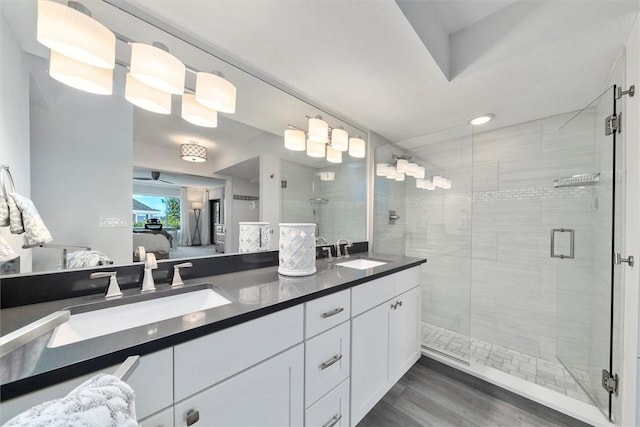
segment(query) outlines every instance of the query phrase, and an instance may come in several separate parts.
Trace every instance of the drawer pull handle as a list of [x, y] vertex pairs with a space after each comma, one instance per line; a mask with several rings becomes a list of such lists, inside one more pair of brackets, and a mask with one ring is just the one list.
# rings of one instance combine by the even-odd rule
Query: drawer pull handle
[[330, 419], [327, 423], [322, 426], [323, 427], [332, 427], [334, 426], [341, 420], [342, 416], [341, 414], [336, 414], [335, 416]]
[[336, 355], [329, 360], [319, 365], [320, 370], [323, 370], [331, 366], [341, 360], [343, 356], [340, 354], [341, 355]]
[[338, 314], [344, 311], [344, 309], [343, 307], [339, 307], [329, 312], [322, 313], [321, 317], [323, 318], [327, 318]]
[[199, 421], [199, 411], [192, 409], [190, 409], [186, 414], [186, 426], [190, 426], [194, 424]]

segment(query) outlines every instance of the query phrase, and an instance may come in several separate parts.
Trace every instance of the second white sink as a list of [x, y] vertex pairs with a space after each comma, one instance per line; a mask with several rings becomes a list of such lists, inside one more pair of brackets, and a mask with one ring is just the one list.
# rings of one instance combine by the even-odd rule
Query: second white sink
[[232, 302], [210, 289], [204, 289], [196, 291], [181, 293], [134, 303], [125, 304], [97, 310], [72, 314], [70, 320], [56, 328], [47, 346], [51, 348], [65, 345], [152, 323], [201, 311], [231, 303]]
[[366, 259], [354, 259], [346, 262], [336, 263], [337, 266], [341, 266], [351, 268], [363, 270], [379, 266], [387, 264], [386, 262], [374, 260]]

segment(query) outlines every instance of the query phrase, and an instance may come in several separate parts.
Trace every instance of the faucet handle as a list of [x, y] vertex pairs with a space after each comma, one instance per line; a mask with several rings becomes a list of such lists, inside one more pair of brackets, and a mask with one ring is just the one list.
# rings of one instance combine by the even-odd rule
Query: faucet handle
[[324, 247], [323, 246], [322, 251], [326, 253], [326, 257], [325, 257], [327, 262], [332, 262], [333, 260], [332, 252], [331, 251], [331, 247]]
[[179, 270], [181, 268], [189, 268], [193, 266], [194, 265], [190, 262], [184, 262], [186, 263], [177, 264], [173, 266], [173, 276], [171, 284], [172, 287], [178, 287], [184, 285], [184, 283], [181, 277]]
[[117, 272], [113, 271], [108, 272], [94, 272], [90, 274], [90, 279], [109, 277], [109, 284], [105, 296], [106, 299], [109, 299], [121, 297], [123, 295], [120, 289], [119, 285], [117, 281]]
[[348, 253], [348, 248], [349, 248], [353, 247], [353, 243], [351, 241], [347, 240], [347, 243], [344, 248], [344, 253], [343, 257], [345, 258], [349, 258], [350, 256], [349, 251]]

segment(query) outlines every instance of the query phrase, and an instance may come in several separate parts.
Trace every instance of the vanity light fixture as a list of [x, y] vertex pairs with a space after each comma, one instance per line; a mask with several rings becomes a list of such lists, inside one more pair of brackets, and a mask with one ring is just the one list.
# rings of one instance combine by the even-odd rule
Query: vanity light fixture
[[208, 73], [204, 72], [196, 72], [196, 83], [195, 96], [197, 101], [209, 108], [224, 113], [235, 113], [236, 105], [236, 89], [234, 85], [224, 78], [223, 74], [219, 72]]
[[314, 142], [309, 139], [306, 146], [306, 152], [308, 156], [316, 158], [321, 158], [325, 157], [325, 151], [327, 144], [319, 142]]
[[387, 171], [386, 178], [391, 179], [395, 179], [396, 175], [396, 167], [392, 166], [388, 166], [387, 169]]
[[349, 146], [349, 137], [347, 131], [341, 128], [335, 128], [331, 130], [331, 145], [333, 149], [338, 151], [343, 152], [347, 151]]
[[396, 172], [395, 177], [395, 181], [405, 181], [405, 173], [400, 173]]
[[169, 53], [167, 48], [164, 44], [154, 41], [152, 45], [141, 43], [131, 43], [131, 58], [129, 72], [132, 76], [141, 82], [149, 86], [168, 93], [175, 94], [184, 94], [184, 89], [186, 66], [178, 59]]
[[335, 179], [335, 172], [320, 172], [319, 174], [321, 182], [322, 181], [334, 181]]
[[418, 166], [416, 171], [415, 175], [414, 175], [416, 179], [423, 179], [425, 178], [425, 174], [426, 172], [424, 167], [420, 166]]
[[382, 176], [386, 177], [387, 173], [387, 168], [388, 170], [389, 165], [385, 163], [380, 163], [376, 164], [376, 176]]
[[194, 94], [189, 94], [185, 93], [182, 97], [182, 108], [181, 112], [182, 118], [188, 122], [198, 126], [210, 128], [217, 128], [217, 111], [209, 108], [198, 102], [197, 101]]
[[126, 79], [125, 98], [130, 102], [138, 107], [155, 113], [164, 114], [170, 114], [171, 110], [172, 97], [170, 93], [158, 90], [145, 84], [127, 73]]
[[329, 127], [327, 122], [322, 119], [322, 116], [319, 115], [314, 118], [308, 117], [308, 137], [309, 141], [316, 143], [328, 143]]
[[356, 158], [364, 158], [366, 152], [365, 147], [366, 143], [359, 135], [358, 137], [349, 139], [349, 152], [348, 150], [350, 156]]
[[194, 162], [205, 162], [207, 159], [207, 152], [206, 147], [199, 145], [195, 143], [191, 143], [187, 144], [181, 144], [181, 158], [184, 160]]
[[334, 149], [332, 144], [328, 144], [326, 148], [326, 159], [328, 162], [335, 163], [342, 163], [342, 151], [337, 151], [339, 150]]
[[98, 67], [81, 62], [52, 50], [50, 53], [49, 74], [51, 77], [71, 87], [90, 93], [102, 95], [108, 95], [112, 94], [113, 82], [113, 69], [103, 68]]
[[411, 162], [409, 163], [408, 164], [406, 174], [410, 176], [414, 177], [417, 175], [418, 169], [418, 165], [415, 163]]
[[486, 123], [493, 119], [496, 115], [492, 113], [487, 113], [480, 116], [474, 118], [469, 121], [470, 124], [475, 126], [477, 125], [481, 125]]
[[288, 149], [294, 151], [305, 151], [306, 147], [306, 136], [304, 131], [296, 128], [293, 128], [290, 124], [290, 127], [284, 131], [284, 146]]
[[396, 164], [396, 168], [397, 172], [402, 173], [406, 173], [408, 169], [408, 165], [409, 163], [407, 159], [398, 158]]
[[70, 1], [67, 6], [53, 1], [39, 0], [37, 8], [37, 33], [36, 37], [38, 41], [52, 50], [77, 61], [99, 68], [114, 69], [115, 63], [116, 37], [108, 28], [91, 17], [90, 10], [78, 2]]

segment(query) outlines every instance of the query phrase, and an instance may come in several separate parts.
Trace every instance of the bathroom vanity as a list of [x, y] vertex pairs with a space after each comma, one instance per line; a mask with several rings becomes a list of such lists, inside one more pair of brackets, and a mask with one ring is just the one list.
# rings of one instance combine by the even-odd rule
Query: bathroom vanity
[[[276, 266], [189, 280], [180, 292], [184, 295], [205, 283], [230, 303], [60, 346], [41, 349], [39, 354], [29, 355], [39, 359], [31, 376], [15, 379], [14, 384], [3, 384], [4, 390], [20, 390], [15, 384], [41, 383], [31, 392], [10, 397], [2, 401], [1, 422], [44, 400], [60, 397], [97, 372], [109, 372], [129, 355], [141, 354], [140, 364], [128, 381], [135, 391], [137, 415], [142, 426], [223, 425], [355, 425], [411, 366], [420, 356], [419, 334], [420, 306], [419, 270], [422, 259], [382, 255], [382, 265], [363, 269], [317, 260], [317, 274], [304, 277], [278, 276]], [[25, 316], [29, 310], [24, 306], [3, 310], [3, 316]], [[371, 254], [356, 254], [352, 259], [361, 259], [360, 263], [379, 258]], [[46, 303], [66, 307], [73, 304], [73, 299]], [[166, 293], [161, 299], [174, 298], [160, 286], [157, 294]], [[77, 366], [84, 366], [85, 373], [76, 377]], [[51, 380], [51, 371], [59, 372], [58, 381]]]

